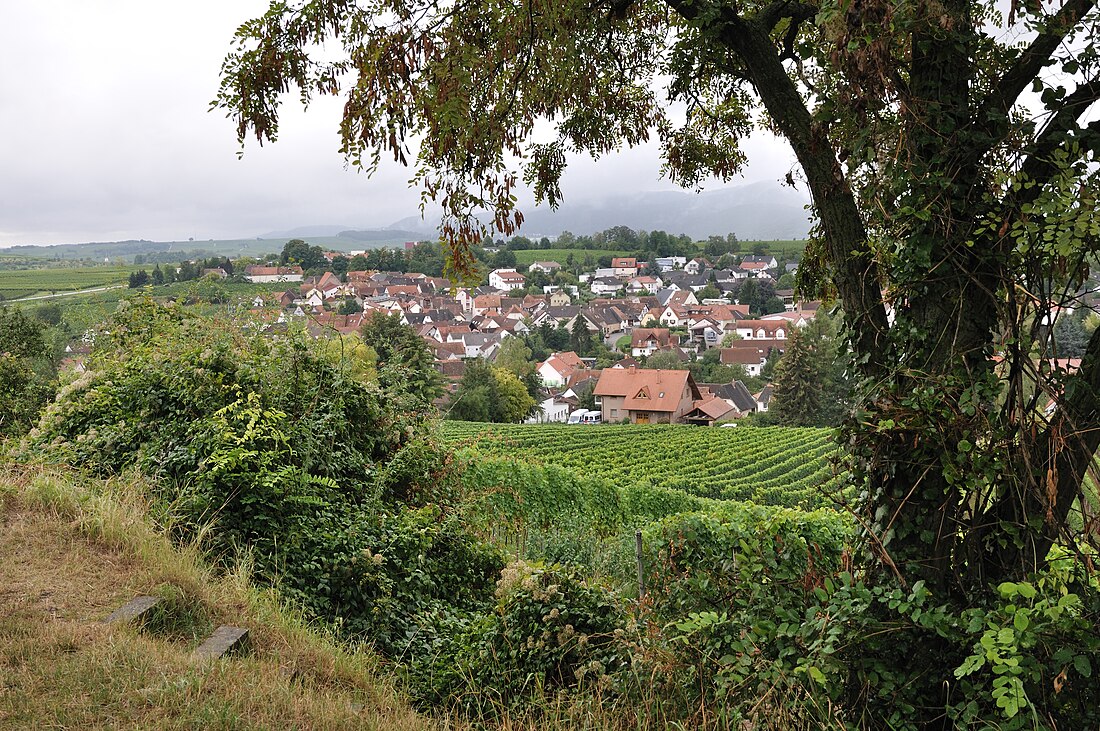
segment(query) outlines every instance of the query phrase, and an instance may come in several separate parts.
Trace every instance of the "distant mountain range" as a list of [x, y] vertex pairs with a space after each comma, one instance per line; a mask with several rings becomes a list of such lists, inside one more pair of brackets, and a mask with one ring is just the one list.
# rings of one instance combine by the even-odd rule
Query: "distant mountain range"
[[[566, 230], [578, 235], [588, 235], [622, 224], [636, 230], [660, 230], [673, 234], [685, 234], [697, 239], [734, 232], [740, 240], [785, 240], [806, 238], [810, 228], [807, 197], [801, 192], [772, 183], [756, 183], [698, 193], [683, 191], [668, 191], [612, 195], [600, 200], [566, 200], [556, 211], [544, 206], [523, 209], [525, 220], [520, 233], [530, 238], [556, 235]], [[439, 219], [424, 220], [419, 217], [408, 217], [391, 224], [390, 229], [403, 229], [423, 235], [434, 233]]]
[[274, 231], [261, 234], [256, 238], [268, 240], [290, 239], [331, 238], [349, 239], [354, 241], [371, 242], [391, 242], [398, 239], [406, 240], [419, 239], [422, 235], [422, 231], [404, 230], [396, 226], [392, 226], [382, 229], [372, 228], [357, 228], [349, 226], [323, 225], [297, 227], [281, 231]]
[[[808, 200], [804, 193], [772, 183], [757, 183], [698, 193], [670, 191], [609, 195], [599, 199], [567, 200], [556, 211], [544, 206], [522, 209], [526, 220], [519, 233], [533, 239], [569, 231], [577, 235], [588, 235], [620, 225], [637, 230], [661, 230], [674, 235], [686, 234], [697, 240], [713, 235], [736, 234], [740, 240], [785, 240], [806, 238], [809, 230]], [[44, 246], [17, 246], [1, 250], [6, 254], [48, 258], [129, 261], [135, 256], [174, 251], [187, 256], [241, 256], [280, 251], [288, 239], [297, 238], [338, 251], [398, 246], [406, 241], [436, 239], [440, 219], [409, 216], [382, 228], [321, 224], [264, 233], [253, 239], [159, 242], [140, 240]]]

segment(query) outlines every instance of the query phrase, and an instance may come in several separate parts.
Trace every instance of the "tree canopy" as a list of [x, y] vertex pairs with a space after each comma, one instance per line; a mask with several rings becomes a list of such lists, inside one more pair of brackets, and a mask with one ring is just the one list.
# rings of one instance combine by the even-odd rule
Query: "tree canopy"
[[423, 407], [444, 394], [443, 379], [434, 367], [432, 355], [424, 340], [410, 327], [401, 323], [399, 315], [373, 311], [363, 322], [360, 333], [363, 342], [375, 351], [377, 358], [379, 384], [385, 389], [407, 390]]
[[448, 409], [449, 418], [460, 420], [505, 423], [519, 422], [533, 414], [537, 408], [537, 403], [529, 394], [527, 387], [514, 373], [506, 369], [490, 365], [482, 359], [476, 358], [469, 361], [457, 391], [453, 394]]

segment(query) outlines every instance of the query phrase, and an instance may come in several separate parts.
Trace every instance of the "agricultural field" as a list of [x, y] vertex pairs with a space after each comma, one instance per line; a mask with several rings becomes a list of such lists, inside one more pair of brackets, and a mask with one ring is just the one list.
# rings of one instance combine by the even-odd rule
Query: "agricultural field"
[[839, 484], [831, 458], [838, 452], [830, 429], [738, 426], [730, 429], [675, 426], [615, 425], [506, 425], [447, 421], [443, 428], [444, 439], [466, 453], [567, 469], [582, 478], [600, 478], [623, 489], [645, 484], [706, 498], [749, 501], [761, 504], [809, 508], [823, 507]]
[[134, 266], [121, 266], [67, 267], [49, 267], [34, 269], [0, 270], [0, 299], [9, 300], [41, 294], [51, 294], [127, 283], [126, 282]]

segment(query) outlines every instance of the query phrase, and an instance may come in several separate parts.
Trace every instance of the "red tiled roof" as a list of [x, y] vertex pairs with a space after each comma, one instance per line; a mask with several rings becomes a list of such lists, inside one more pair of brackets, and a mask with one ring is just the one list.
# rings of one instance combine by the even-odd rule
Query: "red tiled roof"
[[670, 331], [666, 328], [638, 328], [633, 331], [631, 339], [631, 347], [645, 347], [647, 342], [652, 339], [657, 342], [658, 347], [665, 348], [674, 345]]
[[700, 395], [688, 370], [653, 370], [632, 368], [622, 369], [604, 369], [594, 392], [596, 396], [624, 397], [624, 408], [628, 410], [666, 412], [672, 413], [680, 408], [682, 396], [685, 388], [690, 386], [694, 396]]

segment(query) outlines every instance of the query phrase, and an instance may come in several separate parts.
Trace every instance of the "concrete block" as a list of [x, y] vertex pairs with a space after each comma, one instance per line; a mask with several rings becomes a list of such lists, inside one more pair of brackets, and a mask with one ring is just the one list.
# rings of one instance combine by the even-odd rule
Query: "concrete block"
[[161, 599], [150, 596], [138, 596], [131, 600], [104, 619], [103, 623], [107, 624], [117, 622], [133, 622], [142, 620], [152, 609], [160, 603]]
[[244, 628], [228, 626], [220, 626], [214, 632], [204, 643], [194, 650], [193, 657], [200, 661], [211, 660], [220, 658], [231, 652], [240, 650], [246, 644], [248, 635], [248, 629]]

